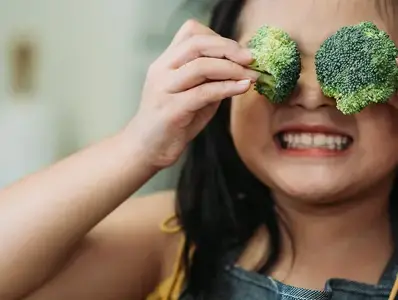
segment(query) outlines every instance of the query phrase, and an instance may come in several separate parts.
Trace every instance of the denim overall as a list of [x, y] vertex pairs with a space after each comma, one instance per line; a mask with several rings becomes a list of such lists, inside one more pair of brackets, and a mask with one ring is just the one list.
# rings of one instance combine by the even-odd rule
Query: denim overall
[[[235, 260], [228, 259], [223, 271], [217, 281], [215, 290], [209, 295], [203, 295], [202, 300], [305, 300], [388, 300], [390, 294], [394, 284], [398, 270], [398, 253], [395, 253], [388, 264], [378, 284], [374, 285], [365, 284], [342, 279], [331, 279], [326, 282], [325, 287], [323, 291], [317, 291], [289, 286], [275, 280], [267, 276], [253, 272], [247, 271], [234, 265]], [[192, 300], [188, 292], [184, 291], [179, 299], [182, 300]]]

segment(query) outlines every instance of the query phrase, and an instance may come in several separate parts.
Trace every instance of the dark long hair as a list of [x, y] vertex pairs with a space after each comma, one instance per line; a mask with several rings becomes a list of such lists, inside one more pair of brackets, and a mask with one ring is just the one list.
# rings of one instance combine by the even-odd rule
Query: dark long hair
[[[253, 234], [260, 225], [265, 225], [269, 232], [270, 256], [260, 272], [266, 272], [277, 261], [280, 248], [280, 232], [274, 204], [269, 188], [262, 183], [249, 171], [241, 160], [235, 148], [229, 131], [231, 99], [225, 99], [214, 117], [206, 127], [190, 144], [185, 162], [179, 179], [177, 191], [177, 213], [186, 236], [186, 242], [184, 254], [187, 274], [187, 288], [190, 294], [195, 298], [210, 291], [213, 283], [220, 270], [224, 255], [233, 248], [243, 246]], [[224, 37], [234, 39], [237, 20], [245, 1], [241, 0], [220, 0], [214, 9], [210, 24], [212, 29]], [[393, 199], [398, 199], [398, 189], [394, 188], [391, 198], [391, 213], [398, 214], [397, 203]], [[189, 248], [195, 244], [195, 251], [190, 264], [188, 257]]]
[[[201, 291], [208, 291], [214, 278], [218, 272], [223, 255], [232, 248], [244, 244], [249, 239], [260, 224], [265, 224], [271, 233], [271, 255], [269, 263], [274, 262], [279, 251], [279, 232], [273, 203], [269, 189], [253, 176], [246, 168], [236, 151], [229, 132], [230, 112], [230, 99], [226, 99], [222, 103], [215, 116], [203, 131], [191, 142], [178, 184], [177, 193], [177, 210], [180, 221], [186, 235], [187, 240], [185, 252], [185, 260], [188, 265], [188, 249], [193, 243], [196, 250], [194, 254], [191, 266], [187, 268], [187, 274], [190, 292], [196, 295]], [[234, 38], [235, 25], [244, 2], [240, 0], [223, 0], [215, 7], [210, 26], [214, 31], [227, 38]]]

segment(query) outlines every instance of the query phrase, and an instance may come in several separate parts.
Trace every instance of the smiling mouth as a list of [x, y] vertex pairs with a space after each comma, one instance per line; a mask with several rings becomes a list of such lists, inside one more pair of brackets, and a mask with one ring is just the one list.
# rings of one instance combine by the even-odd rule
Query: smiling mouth
[[300, 132], [292, 132], [281, 132], [276, 135], [276, 140], [279, 146], [282, 150], [291, 151], [304, 151], [315, 150], [334, 153], [339, 152], [343, 152], [350, 148], [353, 142], [353, 140], [350, 136], [338, 134], [322, 133]]

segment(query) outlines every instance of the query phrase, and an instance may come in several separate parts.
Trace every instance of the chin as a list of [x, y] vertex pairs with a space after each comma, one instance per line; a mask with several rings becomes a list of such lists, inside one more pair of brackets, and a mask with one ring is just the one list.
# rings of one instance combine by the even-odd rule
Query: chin
[[276, 195], [279, 194], [285, 198], [300, 201], [307, 203], [320, 204], [328, 204], [340, 201], [344, 198], [348, 197], [348, 191], [353, 191], [354, 182], [348, 178], [345, 178], [347, 174], [344, 174], [338, 170], [334, 170], [329, 166], [289, 166], [283, 167], [281, 166], [273, 168], [274, 172], [268, 175], [264, 182], [274, 190]]
[[330, 186], [325, 183], [311, 183], [309, 184], [305, 183], [301, 185], [297, 182], [285, 182], [279, 185], [275, 185], [276, 195], [280, 195], [284, 198], [292, 199], [296, 201], [300, 201], [307, 204], [329, 204], [337, 202], [341, 199], [341, 193], [339, 193], [335, 190], [331, 190]]

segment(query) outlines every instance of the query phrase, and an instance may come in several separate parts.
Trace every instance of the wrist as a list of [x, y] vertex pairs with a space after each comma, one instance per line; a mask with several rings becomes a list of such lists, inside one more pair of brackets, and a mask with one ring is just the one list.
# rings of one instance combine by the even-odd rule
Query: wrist
[[124, 156], [127, 157], [127, 161], [131, 164], [134, 169], [139, 169], [152, 176], [159, 172], [163, 168], [154, 165], [149, 154], [148, 148], [140, 137], [140, 132], [134, 129], [131, 123], [121, 131], [115, 136], [116, 142], [121, 150]]

